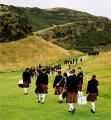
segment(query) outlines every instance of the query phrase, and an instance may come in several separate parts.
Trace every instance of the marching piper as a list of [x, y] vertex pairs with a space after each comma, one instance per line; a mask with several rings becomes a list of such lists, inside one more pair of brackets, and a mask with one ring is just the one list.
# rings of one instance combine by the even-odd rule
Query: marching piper
[[90, 101], [91, 101], [91, 105], [92, 107], [91, 112], [94, 113], [95, 113], [95, 100], [97, 100], [98, 92], [98, 80], [96, 80], [96, 75], [93, 75], [91, 80], [89, 81], [88, 82], [87, 90], [86, 94], [88, 94], [87, 100]]
[[41, 100], [42, 104], [44, 104], [45, 97], [48, 92], [48, 76], [45, 69], [43, 67], [42, 72], [39, 77], [39, 79], [37, 83], [38, 87], [38, 89], [39, 93], [38, 91], [39, 95], [38, 98], [39, 96], [38, 101], [39, 103], [40, 101], [40, 96], [42, 98], [42, 102]]
[[83, 85], [83, 73], [81, 67], [78, 67], [78, 72], [77, 77], [78, 83], [78, 87], [79, 91], [78, 89], [78, 94], [79, 96], [83, 96], [83, 91], [82, 93]]
[[63, 76], [61, 75], [61, 71], [58, 71], [58, 75], [56, 76], [53, 84], [53, 88], [55, 88], [55, 95], [59, 95], [59, 103], [62, 103], [62, 95], [64, 87], [64, 83], [65, 84]]
[[25, 95], [29, 94], [28, 93], [28, 90], [27, 90], [29, 87], [30, 82], [31, 84], [31, 76], [29, 72], [29, 69], [27, 67], [25, 73], [24, 71], [22, 76], [23, 78], [23, 84]]
[[71, 76], [67, 77], [66, 86], [67, 90], [66, 97], [66, 103], [68, 103], [69, 107], [69, 112], [70, 112], [74, 113], [76, 109], [75, 108], [73, 105], [73, 103], [77, 103], [77, 99], [78, 87], [78, 82], [76, 78], [75, 71], [74, 69], [70, 71], [70, 75]]

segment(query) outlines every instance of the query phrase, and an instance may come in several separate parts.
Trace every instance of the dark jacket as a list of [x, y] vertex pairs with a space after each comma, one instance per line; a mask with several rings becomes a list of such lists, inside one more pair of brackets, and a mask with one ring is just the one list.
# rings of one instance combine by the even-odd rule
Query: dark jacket
[[98, 87], [98, 81], [96, 80], [90, 80], [88, 83], [86, 94], [91, 93], [97, 93], [98, 96], [98, 90], [97, 85]]
[[31, 76], [29, 72], [23, 72], [23, 76], [22, 74], [23, 80], [24, 82], [28, 82], [31, 83]]
[[72, 75], [68, 77], [67, 78], [66, 86], [67, 90], [67, 92], [73, 92], [77, 93], [78, 91], [78, 82], [76, 78], [76, 77], [75, 73], [74, 75]]
[[77, 79], [79, 84], [83, 84], [83, 73], [81, 71], [79, 74], [78, 72]]
[[40, 73], [37, 77], [36, 82], [36, 86], [35, 93], [39, 93], [40, 91], [40, 84], [42, 77]]
[[63, 76], [61, 75], [57, 75], [55, 78], [53, 85], [53, 88], [55, 88], [58, 83], [60, 83], [58, 87], [64, 87], [65, 82]]
[[37, 77], [36, 81], [36, 85], [37, 87], [40, 83], [40, 82], [42, 78], [40, 73]]
[[48, 75], [46, 73], [41, 73], [40, 76], [39, 80], [40, 78], [39, 83], [39, 84], [43, 84], [48, 85]]

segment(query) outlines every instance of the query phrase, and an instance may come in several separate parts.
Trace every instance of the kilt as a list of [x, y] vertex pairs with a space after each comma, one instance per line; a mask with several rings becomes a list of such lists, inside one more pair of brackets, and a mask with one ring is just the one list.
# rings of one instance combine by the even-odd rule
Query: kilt
[[95, 102], [93, 101], [97, 100], [97, 93], [89, 93], [87, 99], [87, 101]]
[[23, 86], [24, 88], [28, 88], [29, 86], [29, 82], [25, 81], [23, 81]]
[[40, 93], [40, 86], [37, 86], [34, 92], [37, 94]]
[[48, 86], [45, 84], [40, 84], [39, 94], [40, 93], [44, 94], [48, 93]]
[[82, 84], [79, 84], [78, 86], [78, 90], [81, 91], [82, 91]]
[[63, 93], [63, 87], [56, 87], [55, 91], [55, 95], [59, 95]]
[[67, 92], [66, 97], [66, 103], [77, 103], [77, 94], [74, 92]]

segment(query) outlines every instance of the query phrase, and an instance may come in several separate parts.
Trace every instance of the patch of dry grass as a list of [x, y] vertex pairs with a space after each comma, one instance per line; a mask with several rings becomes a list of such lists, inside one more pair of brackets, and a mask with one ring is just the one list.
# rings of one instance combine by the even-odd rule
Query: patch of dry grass
[[[66, 50], [53, 44], [46, 41], [36, 36], [29, 36], [26, 38], [15, 42], [5, 43], [0, 43], [0, 70], [5, 70], [21, 68], [27, 67], [36, 66], [39, 64], [50, 64], [59, 60], [60, 59], [67, 57], [73, 54], [73, 53]], [[76, 54], [78, 54], [77, 51]]]

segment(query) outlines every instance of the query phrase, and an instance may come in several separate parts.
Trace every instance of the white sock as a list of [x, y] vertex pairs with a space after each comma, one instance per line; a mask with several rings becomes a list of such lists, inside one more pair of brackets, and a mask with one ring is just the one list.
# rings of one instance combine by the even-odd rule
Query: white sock
[[25, 95], [27, 92], [28, 94], [27, 88], [24, 88]]
[[72, 103], [68, 103], [69, 107], [69, 111], [73, 110], [74, 108], [73, 104]]
[[38, 101], [40, 101], [41, 94], [38, 94]]
[[70, 103], [68, 103], [69, 107], [69, 111], [71, 111], [71, 108]]
[[92, 110], [95, 111], [95, 102], [91, 102]]
[[80, 96], [83, 96], [83, 92], [81, 90], [80, 92]]
[[78, 91], [78, 96], [80, 96], [80, 91]]
[[42, 102], [44, 102], [45, 98], [45, 94], [42, 94]]
[[62, 101], [62, 94], [60, 94], [59, 97], [59, 101]]

